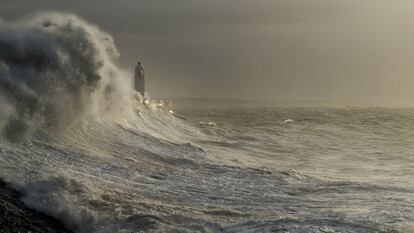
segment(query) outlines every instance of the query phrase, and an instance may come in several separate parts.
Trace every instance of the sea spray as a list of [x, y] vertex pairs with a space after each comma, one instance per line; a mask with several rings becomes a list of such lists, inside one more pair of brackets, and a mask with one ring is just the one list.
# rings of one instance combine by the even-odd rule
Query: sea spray
[[112, 37], [98, 28], [73, 15], [54, 13], [42, 13], [11, 24], [0, 20], [0, 105], [5, 106], [0, 117], [4, 118], [1, 130], [3, 135], [10, 141], [19, 141], [41, 129], [52, 131], [60, 131], [86, 114], [93, 115], [120, 105], [113, 104], [119, 101], [126, 107], [133, 92], [129, 86], [128, 76], [115, 65], [115, 61], [119, 55]]

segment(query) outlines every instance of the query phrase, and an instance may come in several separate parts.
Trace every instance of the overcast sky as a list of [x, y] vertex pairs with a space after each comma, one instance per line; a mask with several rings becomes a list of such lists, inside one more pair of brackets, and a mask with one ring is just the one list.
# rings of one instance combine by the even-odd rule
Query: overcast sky
[[408, 0], [133, 0], [0, 0], [0, 17], [9, 20], [41, 10], [50, 10], [74, 13], [112, 34], [121, 54], [120, 65], [132, 71], [137, 60], [142, 60], [146, 68], [149, 90], [152, 96], [182, 97], [187, 96], [287, 100], [317, 100], [398, 105], [414, 105], [414, 1]]

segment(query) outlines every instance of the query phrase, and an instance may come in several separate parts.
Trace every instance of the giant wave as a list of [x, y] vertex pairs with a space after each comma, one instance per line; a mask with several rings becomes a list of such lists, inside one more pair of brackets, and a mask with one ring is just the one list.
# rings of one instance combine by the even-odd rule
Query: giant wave
[[[67, 15], [55, 13], [43, 13], [14, 23], [0, 22], [0, 105], [8, 111], [2, 111], [2, 118], [6, 120], [2, 128], [3, 135], [9, 140], [18, 141], [34, 133], [40, 129], [56, 131], [63, 129], [85, 115], [94, 115], [128, 109], [132, 92], [128, 84], [129, 79], [115, 64], [115, 60], [119, 55], [111, 36], [92, 25], [73, 15]], [[123, 109], [113, 109], [120, 105], [115, 103], [122, 103]]]

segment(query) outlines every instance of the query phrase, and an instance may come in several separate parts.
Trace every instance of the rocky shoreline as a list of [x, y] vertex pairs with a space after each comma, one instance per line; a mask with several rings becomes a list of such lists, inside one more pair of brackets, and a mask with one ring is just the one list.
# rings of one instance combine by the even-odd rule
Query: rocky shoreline
[[45, 215], [27, 207], [24, 203], [20, 201], [21, 193], [12, 188], [6, 183], [0, 179], [0, 233], [72, 233], [74, 232], [64, 227], [64, 225], [58, 220], [52, 217]]

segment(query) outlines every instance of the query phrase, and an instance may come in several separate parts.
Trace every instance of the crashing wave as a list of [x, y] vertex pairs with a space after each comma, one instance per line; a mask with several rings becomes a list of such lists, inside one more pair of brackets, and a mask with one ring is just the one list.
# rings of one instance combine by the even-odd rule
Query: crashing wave
[[129, 85], [130, 79], [115, 65], [115, 61], [119, 54], [110, 35], [96, 27], [73, 15], [53, 13], [43, 13], [21, 21], [10, 23], [0, 22], [0, 105], [4, 110], [0, 116], [3, 118], [2, 133], [6, 138], [12, 141], [19, 141], [40, 129], [46, 129], [52, 131], [58, 131], [72, 124], [85, 115], [93, 115], [111, 112], [118, 112], [122, 109], [113, 109], [120, 105], [116, 102], [122, 102], [124, 108], [131, 100], [132, 91]]

